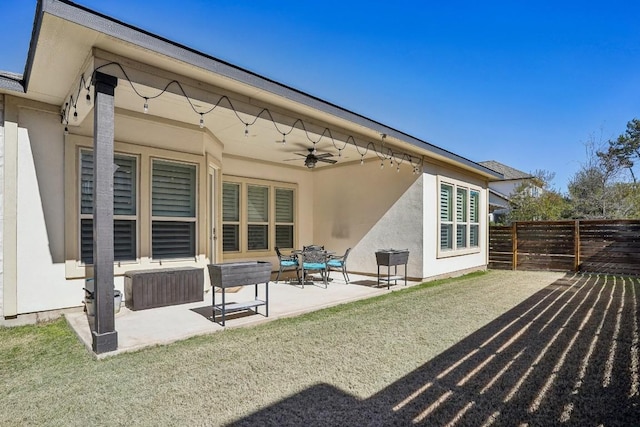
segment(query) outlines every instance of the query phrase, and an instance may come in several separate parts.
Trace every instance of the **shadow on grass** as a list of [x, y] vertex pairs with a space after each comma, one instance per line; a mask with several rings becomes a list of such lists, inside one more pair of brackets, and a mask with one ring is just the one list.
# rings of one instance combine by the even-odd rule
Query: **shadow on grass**
[[638, 425], [640, 421], [639, 368], [639, 310], [640, 278], [633, 278], [584, 274], [568, 275], [542, 290], [417, 369], [369, 398], [362, 400], [328, 384], [318, 384], [230, 424], [235, 426], [252, 425], [410, 425], [414, 424], [435, 425]]

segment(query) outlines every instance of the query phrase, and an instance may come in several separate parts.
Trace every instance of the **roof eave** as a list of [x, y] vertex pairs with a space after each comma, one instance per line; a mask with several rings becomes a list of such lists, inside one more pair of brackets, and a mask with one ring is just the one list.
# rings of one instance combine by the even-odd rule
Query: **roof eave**
[[380, 134], [384, 134], [410, 144], [419, 150], [462, 166], [490, 179], [501, 179], [502, 175], [477, 163], [400, 131], [316, 97], [272, 80], [214, 57], [96, 12], [67, 0], [38, 0], [28, 59], [25, 69], [24, 89], [27, 90], [38, 35], [42, 22], [43, 13], [47, 13], [124, 41], [135, 44], [141, 47], [192, 66], [200, 68], [274, 94], [369, 129]]

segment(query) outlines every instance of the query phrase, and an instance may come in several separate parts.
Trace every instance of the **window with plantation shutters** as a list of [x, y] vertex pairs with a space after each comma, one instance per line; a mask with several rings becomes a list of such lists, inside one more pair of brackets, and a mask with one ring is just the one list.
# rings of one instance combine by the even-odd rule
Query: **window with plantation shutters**
[[152, 258], [157, 259], [180, 258], [194, 257], [196, 245], [196, 165], [160, 160], [152, 160], [151, 198], [152, 222], [151, 238]]
[[294, 193], [292, 189], [276, 188], [275, 193], [275, 246], [284, 249], [293, 249], [294, 243]]
[[231, 177], [225, 177], [222, 186], [222, 200], [223, 252], [230, 254], [236, 253], [243, 256], [256, 255], [266, 256], [273, 251], [276, 246], [283, 249], [294, 249], [296, 232], [295, 213], [295, 184], [291, 184], [251, 178]]
[[460, 251], [478, 250], [480, 243], [480, 210], [479, 202], [480, 192], [454, 182], [440, 182], [440, 228], [439, 245], [441, 253], [445, 254], [450, 251], [453, 255]]
[[[114, 257], [115, 261], [131, 261], [137, 258], [137, 157], [114, 154], [115, 171], [114, 176]], [[81, 261], [86, 264], [93, 264], [93, 178], [94, 168], [93, 151], [82, 149], [80, 153], [80, 251]]]
[[446, 184], [441, 184], [440, 195], [440, 248], [444, 250], [449, 250], [453, 249], [453, 186]]
[[236, 252], [240, 251], [240, 184], [236, 183], [231, 183], [225, 182], [223, 185], [222, 205], [223, 225], [223, 252]]
[[467, 208], [468, 210], [467, 201], [467, 195], [468, 193], [466, 188], [457, 187], [456, 190], [456, 249], [467, 248], [467, 234], [468, 226], [467, 219], [468, 221]]
[[470, 211], [469, 210], [470, 233], [469, 246], [475, 248], [479, 247], [479, 192], [477, 191], [471, 190], [470, 193], [469, 203]]
[[247, 228], [248, 250], [267, 250], [269, 246], [269, 187], [261, 186], [247, 185]]

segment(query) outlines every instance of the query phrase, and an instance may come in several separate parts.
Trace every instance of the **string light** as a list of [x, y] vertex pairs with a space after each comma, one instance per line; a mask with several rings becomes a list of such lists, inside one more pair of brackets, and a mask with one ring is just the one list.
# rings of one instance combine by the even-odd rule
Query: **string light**
[[65, 126], [64, 130], [64, 134], [66, 137], [69, 133], [68, 127], [66, 126]]
[[[118, 68], [136, 95], [144, 100], [143, 113], [148, 114], [148, 101], [159, 97], [169, 90], [169, 86], [176, 85], [193, 111], [200, 115], [199, 126], [204, 128], [204, 115], [210, 113], [224, 101], [228, 104], [229, 108], [245, 126], [245, 137], [249, 136], [249, 126], [255, 123], [260, 118], [270, 120], [278, 132], [282, 134], [282, 144], [286, 144], [286, 136], [297, 126], [305, 133], [308, 140], [313, 143], [313, 152], [316, 153], [316, 144], [323, 138], [329, 138], [338, 152], [338, 157], [342, 156], [342, 151], [350, 142], [361, 156], [360, 164], [364, 165], [364, 157], [370, 149], [374, 151], [381, 160], [381, 169], [384, 169], [384, 160], [388, 158], [393, 168], [393, 157], [400, 158], [396, 163], [398, 172], [402, 161], [409, 160], [413, 168], [415, 175], [419, 173], [419, 167], [423, 162], [422, 157], [414, 157], [410, 154], [394, 152], [385, 146], [387, 134], [380, 133], [381, 140], [378, 147], [372, 142], [360, 145], [351, 134], [338, 146], [329, 128], [325, 128], [322, 132], [318, 138], [312, 137], [306, 127], [305, 122], [298, 118], [293, 123], [289, 131], [283, 131], [268, 108], [264, 108], [254, 117], [253, 121], [246, 121], [242, 119], [230, 98], [223, 94], [209, 110], [201, 112], [196, 110], [196, 107], [180, 82], [175, 79], [169, 82], [153, 96], [143, 96], [136, 87], [121, 64], [117, 62], [110, 62], [95, 68], [91, 74], [89, 81], [85, 80], [85, 75], [81, 76], [77, 91], [69, 97], [61, 114], [61, 120], [65, 127], [65, 134], [68, 134], [68, 118], [73, 107], [73, 118], [77, 121], [77, 101], [82, 91], [87, 90], [86, 99], [87, 105], [91, 105], [91, 97], [90, 93], [91, 83], [96, 72], [108, 67], [114, 67]], [[416, 162], [414, 167], [414, 158]]]
[[77, 122], [78, 120], [78, 114], [77, 110], [78, 109], [74, 110], [73, 117], [74, 122]]
[[398, 164], [396, 172], [399, 173], [400, 171], [400, 167]]

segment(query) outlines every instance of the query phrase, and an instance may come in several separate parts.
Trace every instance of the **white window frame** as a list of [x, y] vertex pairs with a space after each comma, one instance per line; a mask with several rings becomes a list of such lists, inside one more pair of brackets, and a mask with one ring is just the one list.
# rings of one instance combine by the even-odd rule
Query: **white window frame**
[[[275, 253], [276, 231], [276, 225], [293, 225], [293, 248], [281, 248], [286, 250], [295, 249], [297, 242], [298, 229], [297, 212], [297, 203], [298, 197], [297, 184], [275, 181], [226, 175], [222, 177], [223, 185], [226, 183], [239, 185], [240, 202], [239, 205], [239, 222], [235, 221], [223, 221], [221, 225], [230, 224], [239, 225], [239, 251], [223, 251], [224, 257], [228, 259], [233, 258], [271, 256]], [[268, 187], [269, 211], [269, 221], [265, 223], [261, 222], [250, 222], [248, 219], [248, 186]], [[293, 222], [287, 223], [276, 222], [276, 189], [293, 190]], [[265, 249], [248, 250], [248, 226], [257, 225], [268, 225], [268, 247]]]
[[[199, 164], [190, 162], [177, 160], [169, 158], [159, 157], [154, 156], [150, 158], [149, 179], [149, 213], [150, 219], [149, 244], [151, 260], [158, 262], [189, 260], [194, 259], [198, 254], [198, 250], [199, 246], [198, 241], [199, 234], [198, 225], [198, 215], [199, 209], [198, 205], [199, 199]], [[194, 166], [194, 187], [193, 191], [194, 199], [194, 217], [168, 216], [153, 216], [153, 180], [154, 162], [172, 163], [190, 166]], [[154, 256], [153, 251], [153, 222], [183, 222], [194, 223], [194, 239], [193, 256], [183, 257], [175, 257], [159, 258]]]
[[[114, 155], [133, 158], [135, 162], [136, 176], [134, 177], [135, 193], [135, 215], [118, 215], [114, 213], [113, 218], [114, 222], [120, 220], [131, 221], [135, 221], [135, 254], [133, 259], [127, 260], [115, 260], [114, 264], [131, 264], [139, 262], [140, 244], [140, 159], [138, 155], [121, 152], [114, 152]], [[78, 194], [78, 198], [77, 209], [78, 213], [77, 232], [77, 249], [79, 265], [84, 266], [94, 264], [87, 264], [82, 261], [82, 220], [94, 220], [94, 213], [90, 214], [82, 213], [82, 195], [83, 191], [82, 186], [82, 152], [91, 153], [95, 152], [92, 148], [79, 146], [77, 154], [78, 170], [77, 182]]]
[[[241, 253], [242, 249], [243, 233], [242, 222], [243, 208], [242, 210], [243, 190], [243, 186], [241, 182], [227, 181], [223, 179], [221, 195], [221, 205], [222, 231], [221, 235], [222, 241], [222, 250], [224, 254]], [[238, 201], [237, 205], [238, 211], [237, 216], [237, 220], [225, 220], [224, 215], [224, 185], [227, 184], [233, 185], [238, 187]], [[236, 250], [224, 251], [224, 229], [225, 225], [230, 225], [237, 226], [238, 249]]]
[[[438, 258], [443, 258], [455, 256], [479, 253], [481, 249], [480, 244], [482, 241], [481, 235], [482, 231], [481, 222], [481, 218], [482, 210], [480, 209], [481, 203], [482, 193], [480, 188], [476, 186], [456, 180], [443, 177], [438, 177], [437, 184], [437, 254]], [[452, 188], [451, 211], [451, 220], [442, 220], [441, 201], [443, 185]], [[451, 233], [450, 237], [451, 241], [451, 249], [442, 248], [442, 234], [443, 226], [450, 226]], [[477, 218], [472, 221], [472, 214], [471, 197], [472, 193], [477, 193]], [[458, 205], [458, 191], [464, 191], [466, 200], [463, 208], [463, 212], [459, 212]], [[458, 226], [464, 227], [465, 233], [465, 240], [462, 245], [458, 245]], [[471, 246], [471, 231], [472, 227], [477, 227], [477, 246]]]
[[[269, 250], [271, 246], [272, 229], [271, 225], [274, 220], [271, 207], [275, 203], [271, 186], [261, 184], [247, 183], [245, 187], [246, 191], [246, 202], [247, 202], [245, 234], [247, 237], [247, 251], [252, 253]], [[251, 220], [249, 217], [251, 210], [248, 203], [249, 199], [249, 191], [250, 187], [257, 188], [257, 189], [266, 190], [266, 212], [267, 220], [263, 221]], [[260, 228], [266, 228], [267, 237], [266, 240], [266, 248], [261, 248], [249, 249], [249, 242], [251, 233], [249, 231], [249, 227], [256, 226]]]
[[[274, 224], [273, 229], [273, 236], [274, 246], [277, 246], [277, 226], [283, 226], [292, 227], [292, 248], [281, 246], [282, 249], [295, 249], [295, 244], [297, 232], [296, 229], [296, 202], [297, 198], [296, 192], [294, 188], [279, 186], [275, 186], [273, 189], [273, 199], [274, 211], [273, 220]], [[282, 221], [278, 221], [276, 209], [277, 198], [276, 195], [278, 190], [285, 191], [291, 191], [293, 199], [292, 204], [292, 222]]]

